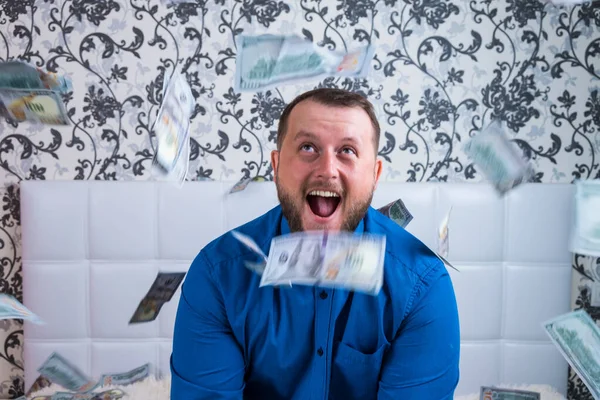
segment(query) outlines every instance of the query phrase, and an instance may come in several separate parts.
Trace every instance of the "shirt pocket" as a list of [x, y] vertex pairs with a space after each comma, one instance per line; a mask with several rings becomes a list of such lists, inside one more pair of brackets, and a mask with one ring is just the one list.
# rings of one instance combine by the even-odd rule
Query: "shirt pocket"
[[337, 342], [337, 350], [333, 358], [331, 374], [330, 393], [329, 399], [334, 400], [349, 400], [358, 399], [363, 400], [376, 399], [380, 371], [384, 354], [390, 345], [387, 342], [382, 345], [373, 353], [369, 354], [363, 353], [341, 342]]

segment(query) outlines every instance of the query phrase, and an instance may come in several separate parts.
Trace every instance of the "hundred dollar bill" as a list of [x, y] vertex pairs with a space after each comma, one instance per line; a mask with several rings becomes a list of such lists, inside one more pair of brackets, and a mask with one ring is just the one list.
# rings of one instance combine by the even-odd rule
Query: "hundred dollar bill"
[[361, 77], [367, 74], [373, 55], [374, 48], [370, 45], [347, 53], [330, 51], [315, 44], [299, 36], [293, 35], [289, 36], [265, 34], [256, 36], [240, 35], [236, 38], [238, 53], [236, 60], [236, 69], [234, 87], [236, 91], [259, 91], [300, 80], [328, 76], [340, 76]]
[[187, 174], [190, 148], [189, 139], [189, 127], [194, 105], [194, 99], [190, 88], [186, 80], [182, 75], [177, 73], [169, 80], [165, 79], [163, 100], [153, 127], [157, 140], [157, 145], [155, 157], [153, 164], [162, 176], [180, 183], [184, 181]]
[[438, 255], [439, 255], [445, 258], [448, 257], [449, 247], [449, 220], [452, 207], [450, 209], [445, 217], [442, 222], [438, 230]]
[[140, 302], [128, 324], [149, 322], [156, 319], [163, 305], [171, 299], [179, 287], [185, 276], [186, 272], [175, 272], [173, 273], [159, 272], [156, 278], [148, 292]]
[[145, 379], [149, 376], [150, 372], [150, 364], [146, 362], [146, 364], [129, 371], [123, 373], [111, 374], [106, 374], [102, 375], [99, 381], [99, 386], [126, 386]]
[[78, 368], [72, 364], [67, 360], [55, 352], [46, 360], [38, 370], [39, 373], [51, 381], [65, 388], [65, 389], [77, 392], [85, 392], [91, 389], [95, 386], [95, 383]]
[[20, 61], [10, 61], [0, 63], [0, 113], [8, 119], [17, 122], [27, 121], [65, 125], [69, 123], [67, 113], [61, 95], [72, 89], [70, 80], [65, 77], [43, 71]]
[[401, 199], [398, 199], [378, 209], [378, 211], [385, 215], [392, 220], [402, 227], [405, 228], [413, 218], [412, 214], [410, 213]]
[[600, 329], [588, 314], [583, 310], [578, 310], [561, 315], [546, 322], [543, 325], [546, 332], [557, 347], [563, 356], [588, 388], [594, 399], [600, 399]]
[[52, 383], [50, 380], [41, 375], [34, 381], [34, 382], [26, 393], [26, 396], [30, 396], [32, 393], [36, 393], [44, 388], [49, 387]]
[[248, 185], [252, 182], [264, 182], [267, 180], [263, 177], [255, 177], [253, 178], [243, 178], [233, 186], [229, 193], [231, 194], [245, 190]]
[[308, 231], [289, 234], [276, 237], [272, 240], [266, 267], [262, 275], [260, 286], [273, 285], [287, 285], [294, 284], [339, 287], [375, 295], [379, 292], [383, 283], [383, 269], [385, 253], [385, 235], [365, 234], [360, 236], [346, 232], [332, 233], [316, 231]]
[[464, 147], [464, 151], [479, 167], [484, 176], [492, 183], [499, 194], [503, 195], [520, 184], [528, 181], [533, 177], [534, 173], [533, 169], [530, 164], [523, 159], [519, 153], [516, 146], [510, 142], [503, 130], [503, 126], [499, 120], [491, 122], [484, 130], [468, 141]]
[[539, 392], [528, 391], [511, 389], [505, 389], [493, 387], [482, 386], [480, 392], [480, 400], [540, 400], [541, 396]]
[[573, 225], [570, 242], [570, 252], [588, 255], [596, 257], [600, 257], [600, 180], [577, 180], [575, 186], [575, 212]]
[[21, 303], [17, 299], [10, 295], [6, 294], [0, 294], [0, 319], [21, 319], [29, 321], [36, 324], [45, 324], [40, 318]]

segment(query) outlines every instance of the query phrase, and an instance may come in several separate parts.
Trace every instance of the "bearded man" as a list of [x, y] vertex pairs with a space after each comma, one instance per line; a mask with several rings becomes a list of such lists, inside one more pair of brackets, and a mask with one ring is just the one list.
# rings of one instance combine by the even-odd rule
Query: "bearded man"
[[266, 255], [273, 237], [293, 232], [319, 230], [382, 234], [386, 236], [383, 288], [376, 296], [344, 289], [297, 285], [259, 288], [260, 276], [243, 265], [252, 253], [228, 233], [216, 239], [200, 251], [190, 268], [183, 286], [176, 319], [171, 360], [172, 385], [171, 398], [175, 400], [239, 400], [320, 399], [437, 400], [452, 399], [459, 379], [460, 338], [457, 305], [451, 280], [443, 263], [423, 243], [370, 206], [382, 169], [382, 161], [378, 159], [380, 128], [372, 104], [361, 95], [337, 89], [324, 88], [310, 91], [300, 95], [285, 108], [279, 121], [277, 147], [271, 156], [279, 202], [278, 206], [236, 230], [253, 238]]

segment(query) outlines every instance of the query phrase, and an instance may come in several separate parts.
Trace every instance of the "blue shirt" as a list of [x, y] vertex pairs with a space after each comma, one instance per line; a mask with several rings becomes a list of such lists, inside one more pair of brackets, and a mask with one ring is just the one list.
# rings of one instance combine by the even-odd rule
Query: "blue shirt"
[[[452, 399], [459, 377], [460, 338], [457, 306], [451, 280], [442, 262], [425, 246], [409, 233], [372, 207], [356, 230], [387, 235], [383, 287], [377, 296], [344, 290], [295, 285], [291, 287], [259, 287], [260, 276], [245, 267], [244, 261], [259, 262], [259, 258], [228, 233], [208, 244], [193, 261], [183, 285], [176, 318], [171, 359], [171, 398], [175, 400], [219, 399], [302, 400], [332, 399], [425, 400]], [[278, 206], [236, 230], [253, 238], [267, 255], [273, 236], [289, 233], [289, 225]]]

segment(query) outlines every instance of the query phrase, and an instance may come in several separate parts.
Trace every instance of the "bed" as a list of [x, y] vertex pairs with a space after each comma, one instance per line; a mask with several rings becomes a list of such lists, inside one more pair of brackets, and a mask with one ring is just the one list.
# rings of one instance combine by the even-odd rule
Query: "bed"
[[[37, 369], [52, 352], [57, 351], [95, 379], [103, 373], [126, 371], [150, 361], [157, 377], [168, 377], [172, 335], [179, 292], [162, 309], [157, 319], [150, 323], [129, 325], [128, 321], [159, 271], [186, 271], [199, 250], [215, 237], [261, 214], [278, 203], [273, 182], [252, 183], [242, 192], [228, 194], [231, 183], [210, 181], [188, 182], [181, 188], [165, 182], [47, 181], [23, 181], [21, 185], [21, 201], [24, 304], [38, 314], [47, 324], [41, 325], [25, 323], [24, 345], [25, 387], [29, 387], [38, 376]], [[569, 184], [526, 184], [500, 198], [489, 185], [460, 183], [381, 183], [376, 191], [372, 204], [377, 207], [401, 197], [414, 217], [406, 229], [434, 249], [437, 226], [451, 205], [449, 261], [461, 271], [450, 270], [458, 301], [461, 329], [461, 376], [456, 396], [477, 392], [481, 385], [508, 384], [531, 384], [550, 385], [565, 394], [567, 384], [567, 364], [542, 330], [541, 322], [570, 310], [571, 260], [568, 244], [573, 204], [574, 186]]]

